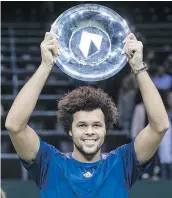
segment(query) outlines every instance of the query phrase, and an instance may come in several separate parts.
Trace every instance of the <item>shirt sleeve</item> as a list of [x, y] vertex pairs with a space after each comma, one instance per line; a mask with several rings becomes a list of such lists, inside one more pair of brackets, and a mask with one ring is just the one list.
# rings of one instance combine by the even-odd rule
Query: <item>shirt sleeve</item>
[[53, 146], [49, 144], [48, 144], [40, 139], [40, 146], [35, 160], [31, 162], [27, 162], [23, 160], [19, 157], [19, 160], [20, 158], [22, 164], [24, 167], [28, 172], [39, 188], [41, 187], [41, 186], [44, 182], [47, 175], [47, 173], [49, 166], [51, 160], [54, 154], [60, 154], [60, 151], [58, 150]]
[[134, 139], [128, 144], [126, 144], [118, 148], [117, 149], [122, 159], [122, 162], [124, 169], [125, 180], [129, 188], [131, 188], [131, 187], [139, 176], [143, 174], [144, 172], [148, 170], [148, 169], [151, 165], [153, 161], [153, 157], [146, 163], [141, 165], [138, 160], [136, 154], [134, 146], [134, 143], [135, 139]]

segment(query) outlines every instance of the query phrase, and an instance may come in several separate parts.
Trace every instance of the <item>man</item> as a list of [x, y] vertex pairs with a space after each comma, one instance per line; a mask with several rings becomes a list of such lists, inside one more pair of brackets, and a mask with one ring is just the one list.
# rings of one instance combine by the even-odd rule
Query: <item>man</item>
[[74, 147], [72, 153], [66, 154], [62, 153], [54, 147], [42, 141], [38, 136], [34, 130], [30, 128], [27, 124], [36, 104], [37, 100], [54, 64], [54, 58], [59, 55], [58, 41], [55, 36], [50, 33], [46, 33], [45, 38], [41, 45], [42, 62], [35, 73], [22, 89], [16, 98], [8, 114], [6, 121], [6, 126], [13, 144], [23, 164], [28, 171], [39, 188], [41, 198], [64, 198], [96, 198], [127, 198], [129, 190], [132, 185], [138, 176], [148, 169], [152, 160], [151, 160], [169, 126], [168, 117], [161, 99], [158, 92], [146, 71], [147, 69], [143, 63], [143, 48], [142, 43], [135, 38], [134, 34], [129, 34], [124, 41], [124, 53], [126, 53], [129, 59], [129, 63], [137, 79], [142, 95], [147, 114], [149, 119], [149, 123], [131, 143], [122, 146], [114, 150], [107, 155], [101, 154], [101, 148], [107, 131], [116, 120], [117, 116], [115, 105], [107, 94], [100, 89], [95, 89], [91, 87], [81, 87], [66, 95], [58, 104], [60, 120], [65, 130], [72, 138]]

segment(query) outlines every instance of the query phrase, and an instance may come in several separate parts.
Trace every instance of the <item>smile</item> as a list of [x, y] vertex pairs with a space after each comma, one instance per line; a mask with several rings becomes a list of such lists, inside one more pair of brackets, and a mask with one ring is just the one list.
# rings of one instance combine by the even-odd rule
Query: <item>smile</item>
[[86, 143], [94, 143], [98, 140], [88, 139], [82, 140]]

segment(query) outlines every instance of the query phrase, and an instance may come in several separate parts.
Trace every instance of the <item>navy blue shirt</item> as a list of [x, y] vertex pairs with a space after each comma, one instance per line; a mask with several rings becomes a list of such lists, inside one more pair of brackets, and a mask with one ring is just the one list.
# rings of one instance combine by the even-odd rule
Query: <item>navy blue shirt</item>
[[27, 163], [22, 160], [23, 166], [26, 168], [38, 187], [40, 191], [40, 198], [128, 198], [129, 190], [138, 177], [145, 171], [146, 171], [152, 162], [151, 159], [145, 166], [141, 166], [137, 160], [134, 148], [134, 140], [130, 143], [119, 147], [107, 154], [101, 154], [101, 158], [99, 161], [92, 163], [86, 163], [80, 162], [76, 160], [72, 157], [72, 153], [62, 153], [57, 149], [55, 147], [40, 140], [40, 147], [35, 160], [32, 164]]

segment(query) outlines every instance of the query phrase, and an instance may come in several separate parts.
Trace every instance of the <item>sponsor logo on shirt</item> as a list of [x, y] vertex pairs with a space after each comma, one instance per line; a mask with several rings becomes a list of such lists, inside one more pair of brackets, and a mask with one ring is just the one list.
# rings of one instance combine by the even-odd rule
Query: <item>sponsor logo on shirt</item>
[[92, 176], [92, 175], [89, 171], [83, 174], [83, 175], [88, 178]]

